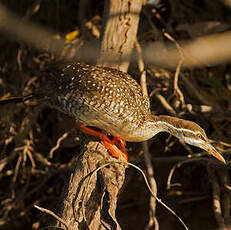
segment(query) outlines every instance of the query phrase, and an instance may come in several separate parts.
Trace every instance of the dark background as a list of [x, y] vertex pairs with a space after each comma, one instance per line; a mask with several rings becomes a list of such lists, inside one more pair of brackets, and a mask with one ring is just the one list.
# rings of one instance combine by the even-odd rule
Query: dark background
[[[0, 229], [41, 229], [46, 226], [54, 224], [51, 217], [33, 208], [34, 203], [57, 213], [59, 206], [62, 201], [63, 190], [67, 187], [70, 175], [74, 167], [74, 162], [87, 136], [79, 133], [72, 119], [54, 110], [41, 105], [36, 102], [30, 102], [26, 104], [1, 105], [0, 113]], [[217, 223], [214, 214], [213, 200], [214, 186], [213, 182], [217, 182], [221, 192], [220, 200], [229, 211], [229, 193], [224, 189], [229, 183], [229, 172], [216, 161], [207, 156], [190, 160], [186, 156], [191, 152], [198, 153], [202, 150], [191, 147], [187, 148], [177, 140], [167, 134], [161, 134], [149, 141], [149, 145], [158, 189], [158, 196], [175, 211], [185, 222], [190, 229], [217, 229]], [[225, 151], [225, 157], [227, 161], [230, 147], [231, 129], [230, 115], [231, 105], [231, 71], [229, 63], [216, 66], [204, 66], [200, 68], [183, 69], [181, 74], [191, 83], [187, 84], [180, 78], [178, 83], [184, 95], [186, 104], [195, 106], [196, 112], [190, 112], [179, 104], [179, 99], [173, 94], [173, 81], [174, 71], [146, 66], [148, 78], [147, 80], [149, 93], [156, 89], [168, 102], [181, 117], [195, 121], [203, 127], [220, 151]], [[217, 33], [222, 33], [230, 28], [230, 9], [220, 1], [178, 1], [159, 1], [152, 5], [145, 5], [141, 15], [138, 36], [140, 43], [144, 46], [147, 42], [160, 40], [167, 43], [171, 42], [162, 36], [161, 29], [165, 28], [177, 41], [184, 39], [189, 41], [197, 37]], [[79, 7], [79, 2], [75, 0], [32, 1], [20, 0], [0, 1], [24, 20], [32, 21], [53, 31], [59, 37], [65, 38], [68, 33], [77, 30], [79, 34], [72, 42], [78, 44], [82, 43], [84, 48], [90, 42], [100, 42], [96, 32], [100, 31], [104, 1], [89, 1], [89, 5], [86, 15], [88, 25], [81, 29], [78, 17]], [[8, 36], [2, 32], [0, 38], [0, 97], [4, 97], [9, 93], [16, 95], [27, 94], [39, 87], [42, 77], [40, 73], [46, 64], [54, 61], [54, 57], [48, 52], [34, 49], [22, 42], [15, 42], [13, 37]], [[134, 168], [128, 168], [127, 172], [126, 181], [118, 201], [117, 216], [122, 228], [127, 230], [144, 229], [148, 222], [149, 200], [150, 195], [144, 183], [143, 177]], [[160, 229], [183, 229], [176, 218], [159, 204], [156, 215], [160, 225]], [[142, 147], [141, 143], [127, 143], [130, 162], [135, 163], [145, 171], [145, 165], [143, 160]], [[165, 108], [153, 94], [151, 98], [151, 109], [158, 114], [166, 114]], [[67, 136], [53, 154], [53, 158], [49, 160], [49, 154], [59, 138], [67, 131]], [[173, 175], [171, 183], [176, 185], [166, 190], [167, 179], [172, 168], [180, 162]], [[200, 111], [201, 106], [205, 105], [205, 101], [219, 109], [206, 113]], [[128, 71], [138, 80], [139, 72], [136, 64], [132, 64]], [[147, 14], [151, 19], [157, 30], [152, 30]], [[153, 8], [158, 12], [157, 16], [152, 12]], [[194, 86], [195, 91], [189, 88], [189, 84]], [[33, 5], [39, 7], [35, 11]], [[226, 219], [227, 227], [230, 219]], [[214, 174], [210, 174], [211, 167]]]

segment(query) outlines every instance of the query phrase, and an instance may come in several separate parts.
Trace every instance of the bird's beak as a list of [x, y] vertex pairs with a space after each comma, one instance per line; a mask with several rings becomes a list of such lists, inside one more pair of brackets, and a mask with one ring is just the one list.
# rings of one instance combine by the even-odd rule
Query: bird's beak
[[221, 154], [218, 153], [218, 152], [211, 144], [207, 143], [206, 144], [202, 144], [201, 147], [210, 154], [225, 164], [226, 164], [226, 162], [224, 158], [223, 158]]

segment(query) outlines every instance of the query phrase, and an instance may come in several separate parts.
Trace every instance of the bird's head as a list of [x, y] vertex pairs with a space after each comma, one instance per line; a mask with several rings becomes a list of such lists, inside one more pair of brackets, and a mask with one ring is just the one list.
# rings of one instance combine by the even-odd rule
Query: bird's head
[[205, 132], [199, 125], [194, 122], [177, 118], [168, 116], [160, 116], [162, 121], [160, 122], [168, 122], [165, 127], [165, 130], [178, 138], [184, 141], [188, 144], [204, 149], [207, 152], [219, 160], [224, 163], [226, 163], [225, 159], [218, 152], [210, 143], [208, 138], [207, 137]]

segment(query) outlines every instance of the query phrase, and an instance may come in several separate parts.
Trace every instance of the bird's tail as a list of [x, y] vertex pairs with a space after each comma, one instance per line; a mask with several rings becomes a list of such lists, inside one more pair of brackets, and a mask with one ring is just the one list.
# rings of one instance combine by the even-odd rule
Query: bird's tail
[[11, 103], [16, 103], [25, 102], [25, 101], [33, 99], [34, 97], [31, 93], [30, 95], [22, 96], [14, 96], [2, 99], [0, 99], [0, 105]]

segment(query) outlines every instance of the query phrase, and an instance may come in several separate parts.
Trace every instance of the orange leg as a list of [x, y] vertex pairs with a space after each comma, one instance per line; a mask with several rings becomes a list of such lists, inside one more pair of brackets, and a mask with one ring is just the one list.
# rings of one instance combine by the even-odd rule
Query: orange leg
[[113, 136], [113, 143], [115, 143], [119, 148], [122, 152], [127, 154], [126, 147], [125, 146], [125, 142], [120, 138]]
[[[91, 135], [96, 137], [100, 139], [102, 144], [107, 148], [112, 156], [118, 159], [123, 160], [127, 162], [128, 160], [127, 152], [126, 151], [125, 145], [122, 139], [115, 137], [114, 136], [113, 141], [109, 139], [106, 135], [100, 132], [94, 130], [85, 126], [82, 124], [78, 124], [78, 125], [83, 132]], [[115, 145], [118, 144], [118, 147]]]
[[126, 151], [125, 153], [120, 150], [114, 143], [110, 143], [104, 140], [101, 140], [101, 143], [108, 149], [112, 156], [120, 160], [122, 160], [128, 162], [128, 158], [127, 153]]

